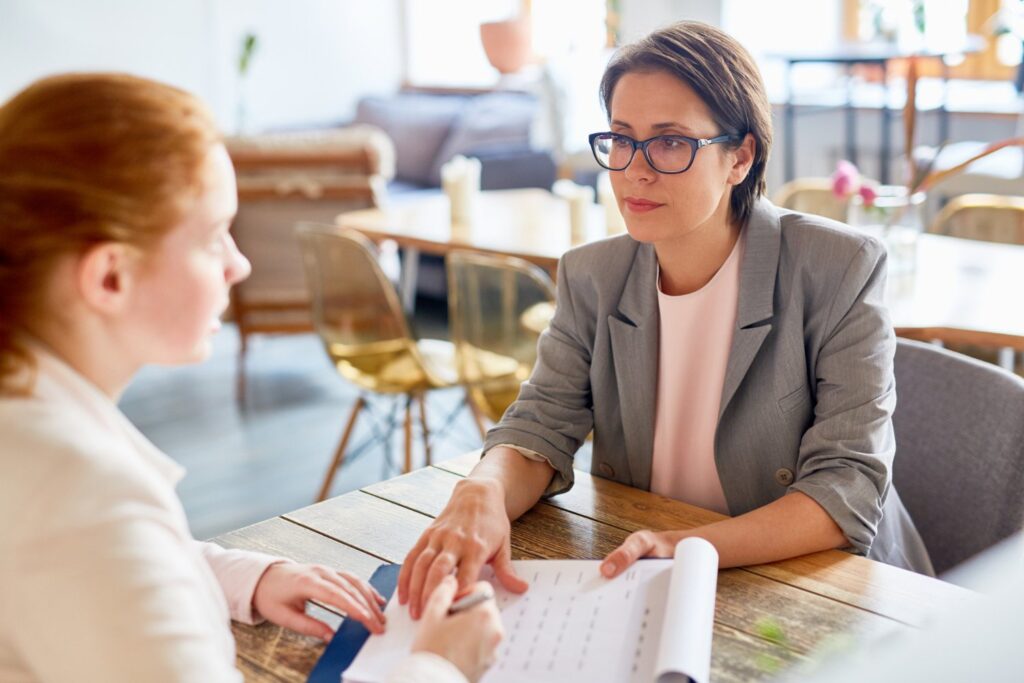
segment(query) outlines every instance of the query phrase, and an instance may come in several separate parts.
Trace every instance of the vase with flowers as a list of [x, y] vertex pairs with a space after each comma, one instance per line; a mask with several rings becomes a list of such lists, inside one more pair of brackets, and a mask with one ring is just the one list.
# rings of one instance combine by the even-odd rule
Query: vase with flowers
[[893, 274], [912, 272], [916, 264], [916, 251], [917, 237], [924, 227], [922, 214], [925, 196], [923, 192], [913, 191], [905, 185], [882, 185], [863, 176], [853, 163], [841, 159], [831, 179], [833, 195], [847, 203], [847, 222], [852, 226], [881, 238], [889, 251], [889, 272]]

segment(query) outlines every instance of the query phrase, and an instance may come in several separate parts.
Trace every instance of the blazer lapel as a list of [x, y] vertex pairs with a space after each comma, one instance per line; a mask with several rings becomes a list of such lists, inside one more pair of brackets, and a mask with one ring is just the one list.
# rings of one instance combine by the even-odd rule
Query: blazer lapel
[[658, 361], [659, 323], [656, 282], [657, 264], [654, 248], [641, 243], [638, 248], [618, 306], [620, 316], [610, 315], [608, 320], [612, 354], [616, 376], [625, 450], [623, 461], [629, 467], [629, 477], [632, 486], [646, 490], [650, 488]]
[[727, 364], [719, 412], [720, 420], [750, 367], [753, 360], [772, 327], [774, 290], [778, 267], [781, 239], [781, 223], [776, 209], [766, 198], [761, 198], [753, 208], [747, 227], [745, 251], [741, 268], [737, 315], [737, 324]]

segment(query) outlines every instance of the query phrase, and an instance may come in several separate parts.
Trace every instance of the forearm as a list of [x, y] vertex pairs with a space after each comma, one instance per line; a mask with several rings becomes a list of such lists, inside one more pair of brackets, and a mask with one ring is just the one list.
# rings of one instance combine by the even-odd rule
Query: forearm
[[850, 544], [839, 527], [822, 507], [810, 497], [800, 492], [794, 492], [745, 514], [682, 532], [678, 540], [691, 536], [701, 537], [713, 544], [719, 553], [720, 568], [766, 563], [828, 549], [840, 548]]
[[502, 497], [509, 520], [515, 520], [535, 505], [543, 494], [556, 471], [547, 462], [531, 460], [511, 448], [499, 446], [489, 450], [471, 472], [468, 479], [460, 484], [470, 487], [480, 485], [489, 487], [494, 494]]

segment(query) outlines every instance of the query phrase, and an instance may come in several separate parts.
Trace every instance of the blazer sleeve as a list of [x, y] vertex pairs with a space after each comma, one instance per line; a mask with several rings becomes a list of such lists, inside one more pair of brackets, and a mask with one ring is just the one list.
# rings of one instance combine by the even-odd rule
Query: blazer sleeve
[[866, 239], [849, 263], [831, 305], [824, 339], [816, 355], [814, 422], [802, 437], [798, 455], [795, 481], [789, 490], [803, 492], [821, 505], [839, 526], [857, 552], [865, 555], [872, 545], [882, 514], [882, 507], [890, 486], [895, 447], [892, 417], [896, 399], [893, 366], [895, 335], [884, 301], [886, 251], [876, 239]]
[[538, 454], [557, 471], [543, 496], [552, 496], [570, 489], [574, 481], [572, 464], [574, 455], [593, 427], [593, 406], [590, 381], [591, 347], [582, 337], [569, 276], [569, 259], [563, 257], [559, 263], [556, 296], [556, 311], [549, 327], [540, 337], [536, 364], [530, 378], [522, 385], [517, 399], [505, 413], [500, 422], [489, 431], [486, 437], [483, 452], [502, 444], [518, 446]]

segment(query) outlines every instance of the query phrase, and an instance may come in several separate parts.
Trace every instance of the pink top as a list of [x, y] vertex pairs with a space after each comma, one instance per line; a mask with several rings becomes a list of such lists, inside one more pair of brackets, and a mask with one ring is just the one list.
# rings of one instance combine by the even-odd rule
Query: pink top
[[729, 512], [715, 463], [714, 442], [726, 369], [736, 323], [740, 270], [746, 233], [742, 234], [721, 268], [703, 288], [678, 297], [661, 293], [659, 276], [658, 296], [660, 321], [659, 357], [651, 487], [655, 493], [725, 514]]

